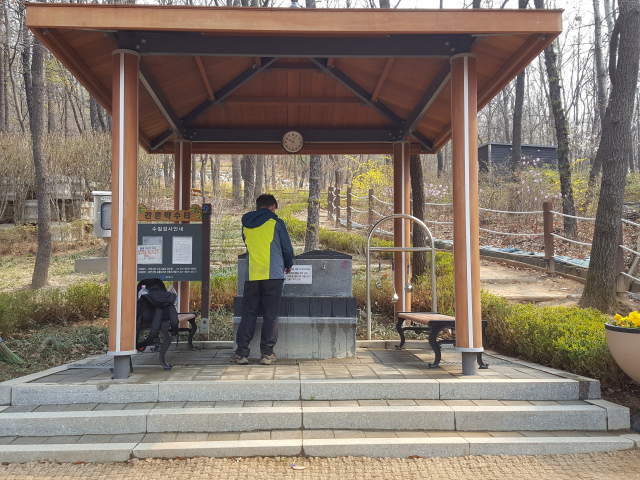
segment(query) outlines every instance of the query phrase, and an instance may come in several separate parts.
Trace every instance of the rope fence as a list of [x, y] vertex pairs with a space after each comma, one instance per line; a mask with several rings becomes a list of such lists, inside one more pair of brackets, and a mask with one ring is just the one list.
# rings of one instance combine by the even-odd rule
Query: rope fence
[[[500, 215], [508, 215], [512, 218], [518, 216], [531, 219], [530, 215], [542, 215], [543, 227], [543, 232], [536, 231], [532, 232], [509, 232], [479, 227], [480, 232], [507, 237], [521, 237], [525, 239], [517, 243], [522, 243], [528, 238], [544, 238], [544, 255], [547, 273], [555, 273], [555, 261], [584, 268], [587, 262], [581, 260], [573, 260], [563, 255], [555, 255], [556, 240], [583, 247], [592, 248], [592, 243], [585, 242], [556, 233], [554, 229], [553, 216], [557, 215], [563, 218], [570, 218], [582, 221], [593, 222], [595, 218], [565, 214], [551, 209], [552, 202], [543, 202], [543, 210], [519, 211], [511, 211], [480, 207], [479, 211]], [[328, 216], [336, 221], [336, 226], [346, 225], [347, 229], [355, 228], [366, 231], [374, 223], [374, 219], [388, 215], [375, 210], [374, 205], [379, 204], [392, 208], [393, 204], [376, 196], [373, 190], [369, 190], [368, 195], [355, 195], [349, 186], [345, 192], [331, 186], [327, 192]], [[621, 231], [618, 258], [618, 266], [620, 275], [640, 284], [640, 278], [634, 277], [635, 267], [640, 265], [640, 239], [636, 250], [622, 244], [622, 233]], [[634, 263], [627, 274], [622, 252], [627, 252], [635, 257]], [[448, 221], [436, 219], [424, 219], [425, 223], [446, 226], [453, 225], [453, 221]], [[452, 203], [423, 202], [425, 206], [436, 207], [452, 207]], [[435, 214], [436, 218], [450, 218], [451, 211], [447, 210], [440, 213], [436, 211], [430, 212]], [[621, 230], [623, 225], [640, 228], [640, 224], [626, 219], [622, 219]], [[630, 280], [626, 280], [627, 288]]]

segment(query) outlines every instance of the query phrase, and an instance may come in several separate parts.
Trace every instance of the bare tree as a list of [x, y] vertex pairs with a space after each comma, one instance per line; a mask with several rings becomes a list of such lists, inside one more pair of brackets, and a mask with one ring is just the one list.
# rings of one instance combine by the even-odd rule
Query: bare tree
[[32, 139], [32, 150], [35, 169], [36, 191], [38, 206], [38, 247], [32, 279], [32, 288], [41, 288], [47, 284], [52, 249], [51, 230], [51, 208], [49, 186], [49, 177], [46, 160], [43, 150], [44, 144], [44, 48], [38, 39], [33, 38], [33, 45], [29, 45], [27, 38], [23, 38], [25, 43], [22, 54], [23, 76], [29, 114], [29, 123]]
[[242, 204], [242, 163], [240, 155], [232, 155], [231, 159], [232, 171], [232, 194], [233, 200], [235, 204]]
[[[549, 85], [549, 95], [554, 118], [557, 141], [558, 165], [562, 198], [563, 214], [575, 216], [574, 198], [571, 177], [571, 165], [569, 159], [569, 127], [565, 111], [563, 107], [561, 79], [556, 52], [553, 43], [544, 50], [545, 63]], [[577, 233], [577, 219], [564, 216], [564, 233], [570, 237], [575, 237]], [[534, 0], [535, 8], [544, 9], [544, 0]]]
[[[410, 155], [410, 173], [411, 189], [413, 200], [413, 216], [424, 221], [425, 196], [424, 189], [424, 178], [422, 165], [420, 155]], [[412, 261], [413, 275], [417, 276], [421, 276], [425, 274], [427, 261], [426, 252], [414, 252]], [[427, 236], [423, 229], [414, 223], [412, 237], [414, 247], [422, 247], [427, 246]]]
[[254, 199], [263, 193], [264, 185], [265, 155], [255, 155], [255, 178], [254, 191], [253, 193]]
[[603, 174], [592, 243], [591, 256], [586, 285], [579, 306], [596, 308], [604, 312], [613, 312], [617, 306], [616, 291], [617, 264], [616, 259], [627, 169], [627, 161], [626, 154], [636, 92], [640, 57], [640, 0], [621, 0], [619, 6], [619, 15], [614, 27], [610, 47], [609, 74], [611, 85], [611, 91], [604, 121], [604, 126], [597, 156], [602, 156]]
[[247, 209], [252, 207], [254, 198], [255, 176], [255, 155], [243, 155], [241, 163], [242, 169], [242, 177], [244, 181], [244, 208]]

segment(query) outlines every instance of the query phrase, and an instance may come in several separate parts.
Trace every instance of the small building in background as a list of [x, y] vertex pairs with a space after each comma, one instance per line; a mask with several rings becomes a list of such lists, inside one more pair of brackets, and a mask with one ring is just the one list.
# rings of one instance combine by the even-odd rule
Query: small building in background
[[[495, 175], [511, 171], [512, 143], [487, 143], [478, 147], [478, 159], [480, 172], [491, 173]], [[522, 154], [528, 161], [540, 159], [539, 166], [545, 165], [553, 167], [557, 166], [557, 146], [549, 145], [526, 145], [522, 144]]]

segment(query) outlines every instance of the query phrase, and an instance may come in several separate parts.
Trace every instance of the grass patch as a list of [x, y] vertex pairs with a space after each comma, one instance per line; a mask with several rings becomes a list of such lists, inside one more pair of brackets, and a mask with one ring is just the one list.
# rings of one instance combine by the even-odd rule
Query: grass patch
[[61, 327], [57, 326], [46, 326], [40, 330], [24, 332], [11, 337], [2, 338], [9, 348], [26, 362], [22, 365], [14, 365], [3, 363], [0, 369], [0, 381], [3, 381], [37, 372], [69, 362], [79, 360], [87, 356], [101, 354], [107, 351], [108, 330], [106, 326]]

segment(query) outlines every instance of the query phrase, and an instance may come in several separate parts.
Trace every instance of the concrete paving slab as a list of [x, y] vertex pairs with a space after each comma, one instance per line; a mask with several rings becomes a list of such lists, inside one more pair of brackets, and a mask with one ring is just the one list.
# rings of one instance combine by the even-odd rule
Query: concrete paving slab
[[21, 384], [12, 387], [12, 405], [29, 405], [34, 404], [41, 405], [87, 403], [125, 403], [158, 402], [158, 385], [150, 384], [116, 384], [106, 382], [98, 384]]
[[94, 434], [96, 433], [107, 434], [141, 433], [147, 431], [147, 411], [143, 410], [133, 411], [119, 411], [59, 412], [40, 412], [12, 413], [0, 415], [0, 431], [5, 435], [36, 436], [76, 435]]
[[385, 398], [390, 399], [439, 399], [439, 388], [437, 380], [427, 379], [378, 379], [364, 380], [347, 379], [343, 380], [300, 380], [300, 393], [303, 400], [308, 400], [312, 398], [316, 400], [360, 400]]
[[607, 413], [607, 427], [609, 431], [622, 430], [628, 430], [630, 427], [630, 412], [629, 408], [605, 400], [591, 399], [586, 401], [587, 403], [598, 406], [605, 409]]
[[417, 455], [423, 457], [453, 457], [469, 455], [469, 444], [465, 439], [455, 437], [445, 438], [363, 438], [307, 439], [302, 440], [304, 451], [307, 456], [320, 457], [355, 456], [378, 457], [406, 458], [412, 455]]
[[304, 428], [309, 429], [395, 430], [455, 430], [453, 408], [433, 406], [426, 407], [414, 406], [370, 406], [368, 407], [302, 407], [303, 414]]
[[461, 431], [528, 431], [551, 430], [555, 431], [570, 430], [594, 430], [607, 431], [606, 410], [590, 405], [579, 405], [531, 406], [473, 407], [451, 407], [455, 413], [456, 430]]
[[242, 408], [224, 408], [204, 409], [200, 408], [186, 409], [154, 409], [148, 414], [146, 427], [148, 432], [238, 432], [262, 430], [299, 429], [302, 424], [302, 409], [298, 407], [244, 407]]
[[84, 444], [80, 445], [76, 444], [68, 445], [64, 444], [52, 445], [6, 445], [0, 446], [0, 462], [23, 463], [34, 461], [38, 461], [47, 460], [59, 462], [123, 462], [129, 459], [136, 445], [135, 443], [121, 443], [119, 444], [107, 443], [101, 444]]
[[577, 381], [562, 379], [469, 379], [459, 378], [450, 380], [444, 379], [438, 380], [440, 387], [440, 399], [445, 400], [569, 400], [579, 400], [579, 385]]
[[151, 443], [141, 443], [132, 450], [135, 458], [165, 458], [205, 456], [210, 457], [241, 457], [264, 456], [297, 456], [302, 454], [302, 439], [287, 439], [285, 440], [262, 440], [228, 441], [179, 442], [155, 444]]
[[464, 438], [469, 442], [471, 455], [546, 455], [591, 453], [607, 451], [625, 450], [634, 448], [634, 443], [631, 439], [615, 436], [602, 436], [598, 437], [548, 437], [490, 438]]
[[229, 380], [212, 383], [192, 382], [164, 382], [159, 384], [159, 401], [223, 401], [266, 400], [300, 400], [300, 382], [296, 380], [257, 380], [245, 381]]

